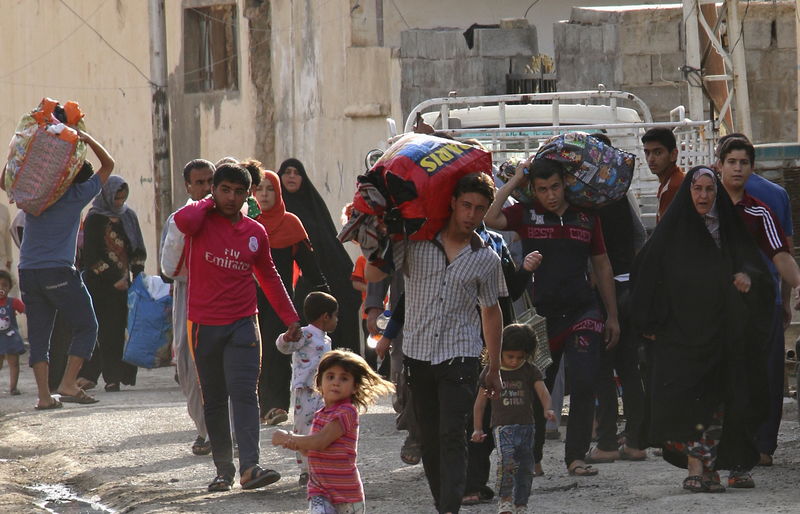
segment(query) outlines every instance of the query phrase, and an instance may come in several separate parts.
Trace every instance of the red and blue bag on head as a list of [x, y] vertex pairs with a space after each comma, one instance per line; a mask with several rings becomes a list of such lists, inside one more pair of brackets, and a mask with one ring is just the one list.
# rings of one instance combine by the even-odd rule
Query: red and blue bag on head
[[[386, 224], [390, 234], [397, 236], [404, 235], [413, 240], [430, 240], [443, 227], [450, 214], [451, 196], [459, 179], [471, 173], [480, 172], [491, 174], [492, 164], [491, 153], [471, 145], [456, 141], [423, 134], [408, 134], [396, 141], [364, 176], [359, 177], [359, 189], [355, 197], [353, 206], [356, 211], [382, 217]], [[386, 202], [375, 201], [381, 196]]]
[[563, 164], [565, 168], [566, 199], [573, 205], [584, 208], [599, 208], [619, 200], [627, 193], [633, 178], [635, 162], [635, 155], [628, 153], [605, 144], [585, 132], [571, 132], [549, 139], [537, 152], [535, 159], [551, 159]]

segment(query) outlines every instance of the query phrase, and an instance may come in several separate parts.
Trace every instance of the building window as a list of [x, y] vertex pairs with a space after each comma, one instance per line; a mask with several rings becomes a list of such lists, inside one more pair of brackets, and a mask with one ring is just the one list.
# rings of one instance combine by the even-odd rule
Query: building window
[[188, 8], [184, 10], [184, 88], [187, 93], [196, 92], [238, 90], [238, 76], [237, 7], [235, 3]]

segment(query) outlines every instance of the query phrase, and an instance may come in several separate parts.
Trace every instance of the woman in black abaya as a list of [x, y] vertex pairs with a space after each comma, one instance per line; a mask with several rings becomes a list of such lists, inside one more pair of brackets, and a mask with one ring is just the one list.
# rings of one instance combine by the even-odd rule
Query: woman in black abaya
[[[294, 158], [283, 161], [277, 174], [281, 177], [282, 196], [287, 211], [296, 215], [304, 226], [318, 260], [321, 271], [339, 305], [339, 321], [337, 329], [331, 335], [333, 347], [344, 347], [360, 354], [361, 340], [359, 322], [360, 294], [351, 286], [350, 277], [353, 270], [353, 263], [342, 244], [337, 238], [337, 231], [325, 202], [310, 180], [302, 163]], [[314, 289], [315, 285], [308, 283], [301, 275], [295, 287], [295, 304], [302, 306], [305, 296]]]
[[665, 461], [689, 470], [682, 487], [695, 492], [721, 492], [726, 489], [719, 482], [718, 469], [748, 470], [759, 460], [754, 436], [757, 428], [766, 415], [766, 364], [762, 344], [767, 340], [774, 301], [772, 280], [758, 250], [713, 170], [698, 166], [689, 172], [668, 211], [637, 258], [632, 276], [633, 286], [631, 301], [634, 328], [650, 340], [647, 379], [649, 405], [645, 438], [654, 446], [663, 447]]

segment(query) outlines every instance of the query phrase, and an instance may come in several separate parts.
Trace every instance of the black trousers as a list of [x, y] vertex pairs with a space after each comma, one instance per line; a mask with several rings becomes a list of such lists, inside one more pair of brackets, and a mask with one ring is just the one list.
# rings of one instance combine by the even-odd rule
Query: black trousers
[[[603, 351], [603, 334], [586, 331], [580, 331], [571, 335], [565, 340], [563, 348], [558, 351], [552, 351], [553, 364], [546, 370], [545, 383], [549, 390], [552, 390], [562, 357], [567, 359], [565, 369], [570, 398], [570, 408], [565, 441], [565, 462], [568, 467], [574, 460], [583, 460], [590, 446], [594, 411], [594, 391], [599, 359], [599, 352]], [[546, 423], [541, 408], [534, 404], [535, 431], [534, 440], [534, 462], [540, 462], [542, 458]]]
[[283, 332], [286, 328], [272, 308], [262, 290], [259, 286], [257, 290], [258, 308], [258, 318], [262, 348], [261, 357], [261, 366], [258, 387], [258, 394], [260, 414], [263, 418], [271, 408], [279, 408], [289, 412], [291, 388], [291, 355], [284, 354], [278, 351], [275, 342], [279, 334]]
[[465, 489], [468, 459], [467, 442], [465, 427], [475, 399], [479, 365], [477, 357], [459, 357], [434, 365], [426, 361], [421, 361], [405, 357], [405, 375], [412, 393], [412, 400], [420, 434], [423, 466], [436, 507], [439, 512], [458, 512]]
[[[468, 460], [465, 493], [470, 494], [478, 493], [481, 489], [487, 485], [489, 479], [491, 463], [490, 457], [492, 452], [495, 448], [495, 444], [491, 424], [491, 402], [487, 401], [482, 422], [483, 432], [487, 435], [482, 442], [476, 443], [469, 440], [468, 447]], [[472, 412], [470, 412], [466, 429], [466, 433], [469, 439], [473, 431], [474, 426], [473, 421], [474, 417]]]
[[233, 411], [233, 423], [239, 450], [240, 474], [258, 463], [260, 454], [259, 411], [257, 393], [261, 348], [257, 324], [254, 317], [246, 317], [227, 325], [215, 326], [190, 323], [189, 340], [196, 366], [204, 401], [204, 415], [212, 450], [212, 456], [218, 475], [234, 478], [235, 472], [229, 415], [229, 398]]
[[627, 283], [616, 282], [617, 301], [621, 331], [618, 345], [610, 351], [601, 350], [599, 369], [596, 383], [598, 432], [598, 449], [605, 451], [613, 451], [617, 449], [617, 387], [612, 375], [615, 369], [621, 381], [624, 413], [626, 420], [625, 434], [627, 447], [641, 449], [643, 445], [639, 438], [644, 418], [644, 391], [642, 377], [639, 366], [640, 337], [631, 332], [628, 311], [629, 287]]
[[86, 284], [92, 299], [98, 326], [97, 344], [91, 359], [85, 361], [78, 375], [97, 384], [101, 372], [105, 384], [115, 384], [135, 385], [138, 368], [122, 360], [125, 342], [125, 332], [127, 325], [128, 312], [127, 299], [128, 295], [127, 291], [121, 291], [108, 284], [87, 281]]

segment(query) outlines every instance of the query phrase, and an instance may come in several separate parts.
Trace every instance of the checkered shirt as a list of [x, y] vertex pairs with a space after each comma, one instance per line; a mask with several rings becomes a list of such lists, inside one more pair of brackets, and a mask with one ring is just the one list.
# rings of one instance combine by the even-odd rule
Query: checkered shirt
[[458, 357], [479, 357], [483, 348], [481, 323], [478, 307], [490, 307], [498, 303], [499, 297], [508, 295], [499, 257], [481, 239], [478, 235], [474, 234], [470, 243], [464, 247], [452, 262], [448, 262], [439, 234], [433, 241], [407, 241], [402, 263], [397, 263], [398, 269], [403, 269], [405, 274], [405, 323], [403, 329], [403, 353], [411, 358], [436, 364]]

